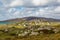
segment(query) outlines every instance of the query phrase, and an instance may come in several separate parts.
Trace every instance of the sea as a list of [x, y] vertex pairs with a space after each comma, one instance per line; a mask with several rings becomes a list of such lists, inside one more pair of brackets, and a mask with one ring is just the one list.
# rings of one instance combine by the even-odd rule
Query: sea
[[0, 21], [0, 24], [8, 24], [12, 22], [6, 22]]

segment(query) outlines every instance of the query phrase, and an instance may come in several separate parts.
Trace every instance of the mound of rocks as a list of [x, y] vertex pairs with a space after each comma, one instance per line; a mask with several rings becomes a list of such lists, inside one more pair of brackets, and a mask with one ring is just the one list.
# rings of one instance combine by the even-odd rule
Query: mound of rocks
[[54, 27], [43, 27], [33, 28], [34, 27], [31, 28], [26, 30], [26, 28], [22, 34], [18, 34], [18, 36], [29, 36], [42, 34], [51, 34], [60, 32], [60, 30]]

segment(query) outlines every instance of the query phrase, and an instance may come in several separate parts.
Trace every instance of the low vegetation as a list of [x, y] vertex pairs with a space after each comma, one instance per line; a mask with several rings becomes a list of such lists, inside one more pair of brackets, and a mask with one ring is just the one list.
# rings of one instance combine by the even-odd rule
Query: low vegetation
[[36, 20], [32, 20], [30, 21], [22, 21], [18, 22], [14, 23], [16, 22], [9, 24], [0, 24], [0, 40], [60, 40], [60, 22], [52, 22], [44, 21]]

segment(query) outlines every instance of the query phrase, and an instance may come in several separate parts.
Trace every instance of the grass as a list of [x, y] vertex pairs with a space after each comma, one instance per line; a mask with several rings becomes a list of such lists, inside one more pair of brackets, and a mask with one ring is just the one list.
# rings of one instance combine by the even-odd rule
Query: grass
[[35, 36], [30, 36], [21, 38], [23, 37], [19, 37], [11, 36], [7, 36], [3, 35], [5, 36], [0, 36], [0, 39], [3, 40], [60, 40], [60, 33], [56, 33], [58, 34], [42, 34]]
[[[41, 27], [46, 27], [46, 26], [50, 27], [54, 27], [59, 29], [60, 27], [60, 22], [42, 22], [44, 21], [39, 22], [35, 21], [37, 22], [33, 21], [35, 22], [27, 21], [22, 21], [24, 22], [19, 22], [11, 24], [1, 24], [0, 26], [0, 30], [3, 30], [8, 29], [9, 31], [8, 32], [4, 32], [0, 31], [0, 40], [60, 40], [60, 31], [59, 33], [47, 34], [41, 34], [34, 36], [27, 36], [29, 35], [22, 37], [15, 35], [12, 34], [16, 34], [17, 32], [22, 33], [20, 32], [21, 30], [24, 31], [24, 28], [29, 27], [33, 26], [31, 27], [38, 25], [37, 28], [38, 26]], [[27, 31], [27, 30], [26, 29], [26, 31]]]

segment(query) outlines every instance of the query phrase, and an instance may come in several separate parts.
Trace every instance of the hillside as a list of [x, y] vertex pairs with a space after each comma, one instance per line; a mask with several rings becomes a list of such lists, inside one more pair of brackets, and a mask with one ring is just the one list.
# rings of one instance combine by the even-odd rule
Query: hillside
[[37, 20], [48, 21], [48, 22], [51, 21], [49, 22], [57, 21], [55, 22], [60, 22], [60, 19], [56, 19], [50, 18], [38, 17], [26, 17], [22, 18], [19, 18], [6, 20], [4, 21], [8, 22], [6, 21], [10, 22], [13, 21], [17, 22], [25, 20], [28, 21], [32, 20], [36, 20], [37, 18]]
[[13, 19], [2, 21], [0, 21], [4, 23], [5, 22], [13, 22], [9, 24], [0, 24], [0, 39], [3, 40], [60, 40], [60, 20], [58, 19], [47, 18], [39, 17], [26, 17], [22, 18], [19, 18]]

